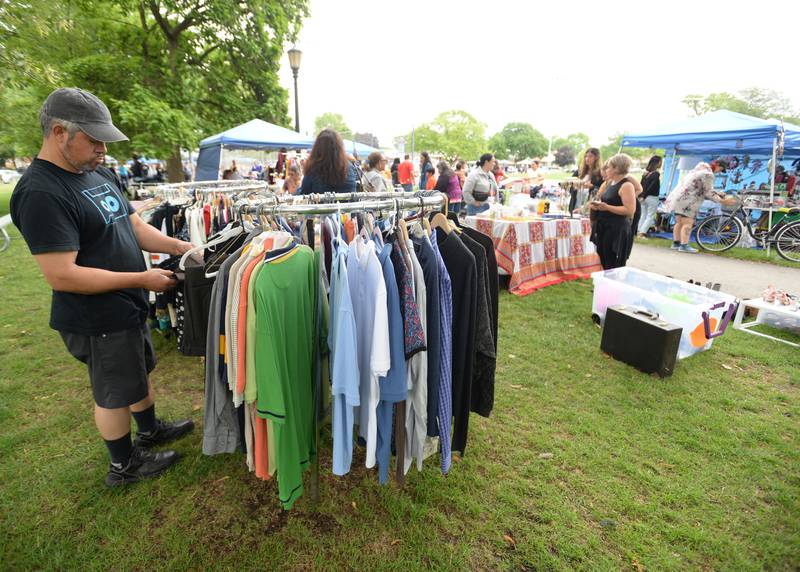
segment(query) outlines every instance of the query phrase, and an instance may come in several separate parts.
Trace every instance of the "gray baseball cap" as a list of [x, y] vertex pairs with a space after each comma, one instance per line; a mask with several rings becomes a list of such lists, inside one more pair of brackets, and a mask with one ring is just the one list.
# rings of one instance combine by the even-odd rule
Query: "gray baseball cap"
[[98, 98], [90, 92], [77, 88], [59, 88], [51, 93], [44, 102], [42, 110], [48, 116], [76, 123], [90, 138], [106, 143], [129, 140], [118, 128], [113, 125], [111, 115], [106, 105]]

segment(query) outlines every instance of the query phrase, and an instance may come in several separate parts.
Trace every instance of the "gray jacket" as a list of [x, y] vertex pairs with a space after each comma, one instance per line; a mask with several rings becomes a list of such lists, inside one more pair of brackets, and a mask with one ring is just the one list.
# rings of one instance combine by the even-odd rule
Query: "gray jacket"
[[463, 200], [468, 205], [478, 205], [483, 204], [485, 200], [478, 201], [474, 197], [474, 192], [485, 193], [491, 195], [492, 191], [496, 194], [498, 190], [496, 181], [493, 174], [480, 168], [475, 168], [468, 176], [465, 182], [463, 193]]

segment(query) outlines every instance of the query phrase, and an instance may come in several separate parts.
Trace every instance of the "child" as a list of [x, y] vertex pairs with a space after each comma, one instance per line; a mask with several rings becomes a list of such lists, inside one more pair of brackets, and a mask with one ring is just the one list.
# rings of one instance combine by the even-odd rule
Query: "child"
[[287, 173], [287, 177], [284, 183], [283, 190], [286, 194], [294, 195], [301, 184], [301, 180], [299, 168], [295, 163], [289, 166]]
[[427, 179], [426, 190], [434, 190], [436, 186], [437, 181], [436, 172], [435, 168], [430, 164], [426, 169]]

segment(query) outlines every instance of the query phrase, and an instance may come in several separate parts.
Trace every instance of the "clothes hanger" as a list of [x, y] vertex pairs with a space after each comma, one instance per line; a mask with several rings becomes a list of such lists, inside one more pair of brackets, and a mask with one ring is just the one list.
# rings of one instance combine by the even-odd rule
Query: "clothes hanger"
[[432, 229], [430, 223], [425, 215], [424, 205], [424, 201], [422, 197], [420, 197], [420, 206], [421, 208], [420, 213], [420, 217], [425, 234], [430, 237], [432, 233]]
[[[409, 238], [408, 230], [406, 222], [402, 216], [398, 216], [397, 227], [399, 232], [398, 243], [409, 270], [413, 268], [409, 265], [411, 259], [407, 245]], [[399, 209], [399, 200], [398, 202], [398, 211]]]
[[430, 222], [432, 228], [438, 228], [442, 230], [445, 234], [449, 234], [453, 231], [448, 220], [445, 215], [438, 211], [432, 218]]
[[188, 257], [199, 252], [201, 252], [209, 247], [224, 243], [230, 239], [235, 237], [243, 232], [243, 227], [240, 225], [236, 225], [222, 230], [219, 237], [212, 241], [198, 247], [194, 247], [183, 254], [180, 261], [179, 266], [180, 270], [185, 270], [185, 264]]

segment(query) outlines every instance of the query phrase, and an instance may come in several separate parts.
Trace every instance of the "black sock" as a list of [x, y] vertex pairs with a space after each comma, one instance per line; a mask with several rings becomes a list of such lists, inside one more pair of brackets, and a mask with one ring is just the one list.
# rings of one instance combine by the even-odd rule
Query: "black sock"
[[674, 246], [678, 246], [680, 245], [680, 241], [673, 240], [673, 244]]
[[150, 433], [156, 429], [155, 405], [154, 404], [149, 408], [140, 412], [132, 412], [132, 415], [137, 423], [138, 433]]
[[133, 446], [132, 444], [130, 431], [124, 436], [115, 440], [104, 440], [108, 450], [113, 464], [123, 467], [127, 465], [132, 453]]

